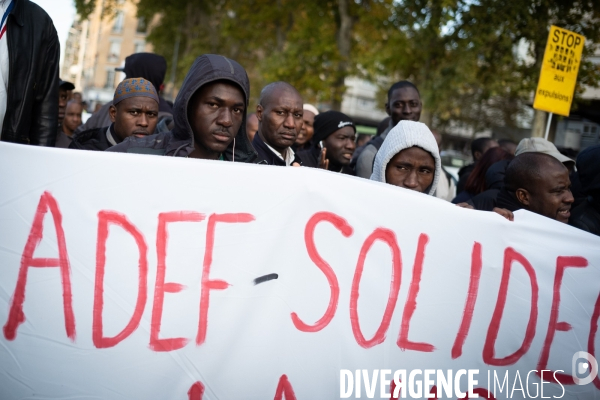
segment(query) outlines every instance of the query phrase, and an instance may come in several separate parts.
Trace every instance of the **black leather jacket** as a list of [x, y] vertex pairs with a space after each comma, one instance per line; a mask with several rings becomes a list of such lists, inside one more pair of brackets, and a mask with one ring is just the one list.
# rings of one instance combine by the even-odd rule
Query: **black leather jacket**
[[58, 119], [58, 98], [60, 45], [52, 20], [42, 8], [28, 0], [15, 0], [15, 5], [7, 20], [7, 43], [9, 55], [9, 77], [7, 107], [0, 139], [4, 141], [54, 147], [57, 133]]

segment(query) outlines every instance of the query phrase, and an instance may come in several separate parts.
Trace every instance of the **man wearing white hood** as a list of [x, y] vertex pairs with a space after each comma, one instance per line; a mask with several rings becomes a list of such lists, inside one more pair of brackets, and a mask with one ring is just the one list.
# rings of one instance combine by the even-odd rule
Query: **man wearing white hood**
[[[425, 124], [407, 120], [402, 120], [393, 128], [389, 132], [377, 154], [374, 161], [373, 172], [370, 179], [381, 182], [390, 184], [434, 196], [442, 171], [441, 160], [437, 143], [433, 134]], [[503, 208], [494, 208], [493, 211], [512, 221], [514, 217], [511, 211]], [[457, 205], [466, 208], [474, 208], [471, 206], [464, 203]]]
[[389, 132], [375, 158], [373, 172], [370, 179], [386, 183], [427, 194], [434, 195], [441, 172], [441, 160], [436, 140], [427, 126], [423, 123], [406, 120], [402, 120], [393, 128]]

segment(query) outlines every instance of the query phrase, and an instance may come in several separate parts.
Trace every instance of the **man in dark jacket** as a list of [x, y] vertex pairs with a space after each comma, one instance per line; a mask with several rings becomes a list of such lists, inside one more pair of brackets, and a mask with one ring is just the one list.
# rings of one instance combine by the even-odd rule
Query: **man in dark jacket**
[[59, 69], [60, 48], [57, 34], [52, 21], [46, 12], [36, 4], [28, 0], [4, 0], [3, 5], [8, 13], [0, 35], [0, 47], [1, 79], [6, 87], [6, 101], [0, 95], [0, 116], [5, 116], [1, 122], [0, 140], [4, 141], [54, 147], [57, 132]]
[[600, 236], [600, 161], [600, 145], [596, 145], [587, 148], [580, 153], [576, 161], [577, 170], [583, 191], [587, 197], [583, 202], [572, 211], [569, 224], [573, 226], [591, 233]]
[[69, 147], [77, 149], [103, 151], [120, 143], [125, 139], [132, 136], [139, 137], [145, 137], [153, 134], [157, 124], [159, 98], [154, 86], [148, 81], [143, 78], [125, 79], [119, 83], [109, 110], [111, 123], [108, 127], [96, 128], [85, 131], [75, 135]]
[[[125, 79], [138, 78], [144, 78], [151, 82], [159, 95], [159, 119], [163, 117], [170, 117], [173, 112], [172, 106], [163, 99], [160, 95], [163, 87], [163, 83], [166, 72], [167, 66], [165, 58], [157, 54], [151, 53], [137, 53], [126, 57], [124, 68], [116, 68], [117, 71], [121, 71], [125, 73]], [[77, 133], [94, 128], [99, 128], [108, 126], [111, 122], [109, 114], [109, 109], [112, 103], [108, 102], [92, 115], [86, 122], [77, 129], [75, 133]]]
[[520, 209], [526, 209], [530, 211], [564, 223], [568, 223], [571, 206], [574, 200], [570, 190], [570, 182], [568, 169], [562, 163], [552, 156], [542, 153], [530, 152], [521, 154], [513, 159], [507, 167], [504, 180], [504, 185], [497, 197], [497, 207], [503, 208], [513, 211]]
[[297, 90], [291, 85], [285, 82], [275, 82], [268, 85], [262, 90], [257, 108], [257, 116], [259, 120], [259, 129], [253, 140], [252, 144], [259, 156], [259, 163], [264, 164], [282, 166], [299, 166], [301, 162], [291, 147], [295, 142], [303, 124], [303, 105], [302, 98]]
[[302, 165], [315, 168], [320, 168], [351, 175], [355, 175], [354, 171], [349, 165], [356, 147], [355, 141], [356, 135], [356, 131], [354, 123], [352, 119], [343, 113], [336, 111], [327, 111], [316, 116], [314, 122], [314, 133], [311, 139], [311, 148], [305, 150], [299, 151], [298, 155], [302, 161]]
[[246, 112], [250, 90], [248, 77], [243, 67], [236, 62], [220, 55], [208, 55], [198, 57], [190, 69], [177, 96], [173, 109], [173, 130], [142, 138], [131, 137], [107, 151], [148, 154], [207, 159], [218, 159], [241, 162], [253, 162], [257, 157], [246, 135]]

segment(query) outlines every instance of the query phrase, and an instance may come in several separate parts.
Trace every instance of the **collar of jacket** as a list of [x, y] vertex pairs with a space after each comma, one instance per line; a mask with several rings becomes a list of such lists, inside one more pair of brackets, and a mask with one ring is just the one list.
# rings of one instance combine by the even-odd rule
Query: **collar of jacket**
[[[258, 154], [260, 159], [261, 158], [269, 165], [286, 166], [286, 163], [268, 147], [260, 137], [259, 133], [256, 133], [252, 142], [252, 145]], [[302, 164], [301, 160], [298, 158], [298, 154], [295, 153], [292, 163]]]
[[257, 132], [254, 137], [252, 144], [255, 149], [259, 155], [259, 157], [266, 161], [268, 165], [272, 165], [285, 166], [285, 161], [284, 161], [270, 150]]
[[22, 7], [22, 4], [24, 0], [13, 0], [15, 3], [10, 15], [12, 15], [18, 25], [22, 27], [24, 26], [24, 19]]

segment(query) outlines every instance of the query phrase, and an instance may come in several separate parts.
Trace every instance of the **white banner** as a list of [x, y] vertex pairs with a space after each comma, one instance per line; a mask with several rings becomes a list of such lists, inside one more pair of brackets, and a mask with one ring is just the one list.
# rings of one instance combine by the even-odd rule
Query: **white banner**
[[179, 399], [280, 399], [391, 398], [390, 387], [408, 398], [473, 398], [490, 393], [495, 399], [547, 398], [600, 399], [600, 383], [593, 357], [600, 346], [600, 238], [552, 220], [524, 211], [517, 212], [513, 223], [496, 214], [463, 209], [433, 197], [366, 180], [309, 168], [285, 168], [151, 156], [51, 149], [0, 143], [0, 398]]

